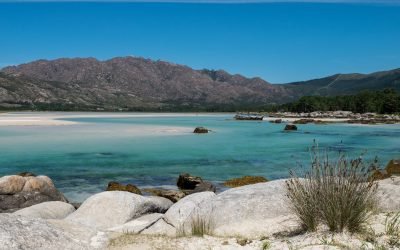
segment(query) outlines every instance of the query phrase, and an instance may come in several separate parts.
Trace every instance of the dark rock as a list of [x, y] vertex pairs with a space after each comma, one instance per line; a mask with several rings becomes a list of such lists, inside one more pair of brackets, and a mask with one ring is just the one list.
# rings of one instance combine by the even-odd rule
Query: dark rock
[[16, 175], [18, 175], [24, 177], [33, 177], [37, 176], [33, 173], [29, 172], [22, 172]]
[[228, 187], [238, 187], [246, 185], [254, 184], [268, 181], [265, 177], [259, 176], [243, 176], [243, 177], [231, 179], [224, 182], [224, 185]]
[[297, 126], [293, 124], [287, 124], [284, 129], [286, 131], [293, 131], [297, 130]]
[[255, 120], [260, 121], [258, 120], [263, 120], [263, 118], [264, 116], [256, 114], [238, 114], [236, 115], [235, 115], [234, 119], [239, 120]]
[[292, 123], [295, 124], [304, 124], [313, 123], [314, 121], [314, 119], [298, 119], [300, 120], [296, 120]]
[[207, 133], [210, 131], [206, 128], [202, 127], [196, 127], [193, 133]]
[[176, 202], [183, 198], [186, 194], [184, 192], [177, 190], [173, 190], [155, 189], [144, 189], [143, 192], [146, 192], [157, 196], [166, 198], [170, 200], [175, 203]]
[[385, 169], [386, 170], [388, 174], [393, 175], [393, 174], [395, 175], [399, 175], [400, 173], [400, 160], [396, 160], [392, 159], [387, 165]]
[[192, 176], [187, 173], [183, 173], [181, 174], [180, 174], [177, 182], [177, 186], [181, 189], [185, 189], [192, 190], [199, 184], [203, 182], [203, 181], [200, 177]]
[[142, 194], [140, 190], [140, 189], [135, 186], [131, 184], [124, 185], [117, 182], [111, 181], [113, 182], [109, 182], [107, 187], [106, 191], [124, 191], [133, 193], [141, 195]]

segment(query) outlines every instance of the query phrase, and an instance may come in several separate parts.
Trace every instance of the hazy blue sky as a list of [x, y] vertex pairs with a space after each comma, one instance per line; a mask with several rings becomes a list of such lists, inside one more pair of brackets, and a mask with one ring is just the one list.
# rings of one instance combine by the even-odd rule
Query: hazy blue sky
[[187, 65], [194, 68], [224, 69], [232, 73], [238, 73], [248, 76], [260, 76], [269, 82], [278, 83], [320, 77], [340, 72], [370, 72], [400, 67], [400, 6], [397, 1], [389, 0], [385, 4], [371, 3], [263, 3], [241, 4], [155, 3], [57, 3], [53, 2], [27, 3], [6, 3], [0, 0], [0, 46], [0, 67], [12, 64], [17, 64], [43, 58], [50, 59], [61, 57], [95, 57], [101, 59], [130, 55], [154, 59], [159, 59]]

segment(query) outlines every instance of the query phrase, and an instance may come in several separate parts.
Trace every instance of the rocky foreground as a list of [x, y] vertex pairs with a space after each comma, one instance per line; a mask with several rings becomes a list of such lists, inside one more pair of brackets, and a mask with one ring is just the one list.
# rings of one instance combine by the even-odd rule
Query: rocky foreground
[[[20, 209], [0, 214], [0, 249], [299, 249], [338, 249], [346, 247], [350, 249], [398, 249], [400, 240], [396, 242], [386, 233], [385, 222], [390, 213], [400, 211], [400, 177], [393, 177], [378, 181], [379, 209], [370, 221], [370, 229], [362, 234], [351, 235], [346, 233], [338, 234], [330, 234], [323, 228], [317, 233], [304, 233], [298, 221], [287, 205], [285, 180], [276, 180], [233, 188], [218, 194], [211, 191], [189, 193], [175, 203], [166, 198], [154, 196], [144, 196], [127, 191], [107, 191], [93, 195], [81, 204], [78, 209], [64, 200], [46, 201]], [[13, 192], [32, 192], [36, 195], [54, 185], [43, 177], [23, 177], [11, 176], [0, 178], [0, 192], [3, 196], [14, 196]], [[194, 226], [203, 225], [206, 235], [194, 238]], [[45, 181], [39, 186], [37, 179]], [[32, 183], [38, 184], [32, 187]]]

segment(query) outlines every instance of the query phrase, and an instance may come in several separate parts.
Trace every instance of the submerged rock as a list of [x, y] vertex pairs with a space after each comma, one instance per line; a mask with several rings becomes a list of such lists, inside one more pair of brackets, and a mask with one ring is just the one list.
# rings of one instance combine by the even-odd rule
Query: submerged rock
[[210, 131], [206, 128], [202, 127], [196, 127], [193, 133], [207, 133]]
[[231, 179], [224, 182], [224, 185], [228, 187], [238, 187], [246, 185], [254, 184], [259, 183], [265, 182], [269, 181], [264, 177], [260, 176], [243, 176], [243, 177]]
[[138, 188], [134, 185], [130, 184], [124, 185], [117, 182], [111, 181], [113, 182], [109, 182], [107, 187], [106, 191], [124, 191], [132, 193], [141, 195], [142, 194], [139, 188]]
[[0, 212], [13, 212], [19, 209], [27, 207], [44, 202], [51, 201], [57, 201], [68, 202], [64, 195], [56, 189], [52, 181], [49, 177], [45, 176], [35, 176], [29, 175], [25, 177], [18, 175], [13, 175], [0, 178]]
[[293, 124], [287, 124], [284, 129], [286, 131], [293, 131], [297, 130], [297, 126]]

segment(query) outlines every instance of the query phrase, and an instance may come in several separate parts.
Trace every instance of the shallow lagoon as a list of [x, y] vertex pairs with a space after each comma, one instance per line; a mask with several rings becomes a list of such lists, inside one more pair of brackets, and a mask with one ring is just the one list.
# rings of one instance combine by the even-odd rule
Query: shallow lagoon
[[[110, 115], [98, 118], [98, 114], [82, 114], [78, 117], [74, 117], [74, 113], [66, 113], [62, 119], [78, 122], [74, 125], [56, 126], [10, 126], [0, 127], [0, 175], [13, 174], [18, 172], [29, 171], [50, 176], [55, 182], [57, 187], [72, 201], [81, 201], [91, 194], [102, 191], [109, 181], [129, 182], [142, 187], [162, 187], [175, 188], [175, 181], [180, 172], [188, 172], [219, 183], [229, 178], [247, 175], [262, 175], [270, 179], [287, 177], [290, 169], [297, 168], [299, 163], [308, 164], [310, 160], [309, 150], [315, 138], [321, 148], [329, 148], [332, 157], [337, 155], [339, 150], [345, 151], [350, 156], [357, 156], [366, 151], [366, 159], [373, 159], [376, 155], [383, 166], [392, 158], [400, 158], [400, 125], [353, 125], [341, 124], [319, 125], [299, 125], [299, 130], [294, 132], [283, 132], [284, 124], [272, 124], [266, 121], [236, 121], [232, 119], [233, 114], [165, 115], [161, 117], [145, 116], [139, 113], [133, 113], [124, 117]], [[204, 126], [214, 131], [208, 134], [199, 135], [190, 133], [197, 126]]]

